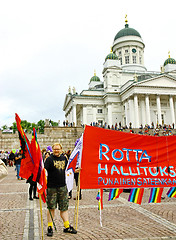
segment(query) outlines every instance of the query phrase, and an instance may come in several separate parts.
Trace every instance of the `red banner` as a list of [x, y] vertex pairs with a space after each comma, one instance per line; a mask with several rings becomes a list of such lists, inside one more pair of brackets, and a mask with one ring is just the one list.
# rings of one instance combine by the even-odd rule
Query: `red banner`
[[81, 189], [120, 188], [140, 188], [171, 187], [176, 186], [176, 136], [149, 136], [104, 129], [95, 127], [86, 126], [83, 138], [83, 148], [81, 165], [80, 184]]

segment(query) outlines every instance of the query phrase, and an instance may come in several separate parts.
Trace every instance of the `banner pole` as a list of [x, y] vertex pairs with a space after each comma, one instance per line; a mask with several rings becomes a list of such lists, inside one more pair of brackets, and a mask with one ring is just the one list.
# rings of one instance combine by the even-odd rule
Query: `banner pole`
[[79, 171], [78, 181], [77, 194], [77, 208], [76, 221], [76, 231], [77, 229], [78, 221], [78, 217], [79, 203], [80, 189], [80, 173]]
[[102, 192], [100, 188], [100, 201], [99, 199], [100, 203], [100, 225], [102, 228], [102, 213], [101, 215], [102, 211], [101, 213], [102, 207], [101, 201], [102, 199]]
[[74, 227], [77, 231], [78, 216], [78, 212], [79, 202], [80, 186], [80, 173], [79, 171], [78, 182], [77, 191], [75, 204], [74, 219]]
[[77, 205], [77, 195], [76, 197], [75, 205], [74, 218], [74, 225], [73, 223], [75, 230], [76, 228], [76, 219]]
[[42, 208], [41, 195], [40, 193], [39, 195], [40, 207], [41, 221], [42, 237], [42, 240], [44, 239], [43, 226], [43, 221]]

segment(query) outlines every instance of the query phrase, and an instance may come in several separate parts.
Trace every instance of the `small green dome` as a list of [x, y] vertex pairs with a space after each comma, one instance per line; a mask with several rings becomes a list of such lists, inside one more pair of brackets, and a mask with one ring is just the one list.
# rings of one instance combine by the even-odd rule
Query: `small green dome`
[[100, 81], [100, 79], [97, 75], [96, 77], [96, 73], [94, 73], [94, 76], [90, 79], [90, 83], [92, 81], [96, 81], [96, 82]]
[[164, 66], [166, 66], [168, 64], [176, 64], [176, 63], [175, 59], [169, 57], [166, 61], [165, 59]]
[[105, 61], [108, 59], [117, 60], [118, 60], [118, 56], [111, 51], [111, 53], [106, 56]]
[[114, 39], [114, 41], [119, 38], [126, 36], [137, 36], [141, 38], [141, 34], [140, 36], [139, 32], [132, 28], [131, 27], [130, 29], [128, 24], [125, 24], [125, 28], [124, 28], [117, 33]]

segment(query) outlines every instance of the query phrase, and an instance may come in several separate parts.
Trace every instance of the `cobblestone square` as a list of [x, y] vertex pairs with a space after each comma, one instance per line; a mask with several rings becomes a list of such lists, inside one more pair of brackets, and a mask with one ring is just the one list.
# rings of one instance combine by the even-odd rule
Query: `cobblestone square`
[[[129, 193], [123, 192], [118, 199], [108, 202], [108, 192], [105, 191], [103, 195], [103, 202], [104, 208], [101, 212], [102, 224], [102, 228], [100, 225], [100, 212], [98, 211], [97, 190], [82, 190], [83, 199], [79, 201], [78, 233], [75, 235], [71, 235], [63, 233], [63, 224], [58, 211], [56, 211], [55, 217], [55, 221], [57, 232], [54, 230], [53, 237], [46, 237], [47, 229], [46, 204], [42, 203], [43, 226], [44, 239], [60, 239], [64, 240], [68, 239], [87, 240], [94, 240], [98, 239], [109, 240], [118, 240], [122, 239], [129, 240], [159, 240], [176, 239], [176, 198], [168, 198], [166, 195], [168, 189], [164, 189], [163, 197], [165, 197], [160, 204], [148, 204], [150, 189], [145, 189], [142, 204], [140, 205], [128, 202]], [[5, 240], [34, 240], [38, 240], [42, 239], [40, 204], [39, 200], [28, 201], [28, 190], [29, 186], [24, 179], [20, 181], [16, 179], [16, 172], [14, 171], [14, 167], [8, 167], [8, 176], [0, 182], [0, 239]], [[75, 204], [76, 188], [73, 189], [73, 197], [70, 201], [69, 213], [70, 217], [70, 223], [74, 225]]]

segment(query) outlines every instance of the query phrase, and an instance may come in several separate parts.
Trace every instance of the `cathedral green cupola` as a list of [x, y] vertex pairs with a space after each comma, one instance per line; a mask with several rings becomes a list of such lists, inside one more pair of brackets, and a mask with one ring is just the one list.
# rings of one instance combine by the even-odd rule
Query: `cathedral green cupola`
[[168, 64], [176, 64], [176, 63], [175, 59], [170, 57], [170, 51], [169, 54], [168, 59], [165, 60], [164, 65], [165, 66]]
[[127, 14], [125, 17], [125, 28], [121, 29], [115, 36], [112, 49], [113, 53], [117, 55], [121, 65], [122, 70], [128, 71], [145, 71], [147, 70], [144, 65], [144, 51], [145, 45], [139, 32], [133, 28], [129, 27], [129, 26], [127, 18]]
[[105, 61], [108, 59], [114, 60], [118, 60], [118, 56], [112, 52], [112, 48], [111, 47], [111, 52], [106, 56]]
[[167, 72], [171, 72], [176, 70], [176, 60], [175, 59], [170, 57], [170, 50], [168, 53], [168, 57], [165, 61], [162, 68], [161, 67], [162, 71]]
[[138, 31], [134, 29], [129, 27], [129, 24], [126, 23], [125, 26], [125, 28], [124, 28], [117, 33], [114, 39], [114, 41], [119, 38], [126, 36], [137, 36], [141, 38], [141, 36]]
[[96, 71], [94, 71], [94, 75], [90, 80], [89, 85], [89, 89], [92, 90], [103, 89], [103, 83], [97, 75], [96, 77]]
[[100, 80], [100, 79], [97, 75], [96, 77], [96, 72], [94, 72], [94, 76], [90, 79], [90, 82], [95, 81], [95, 82], [99, 82]]

